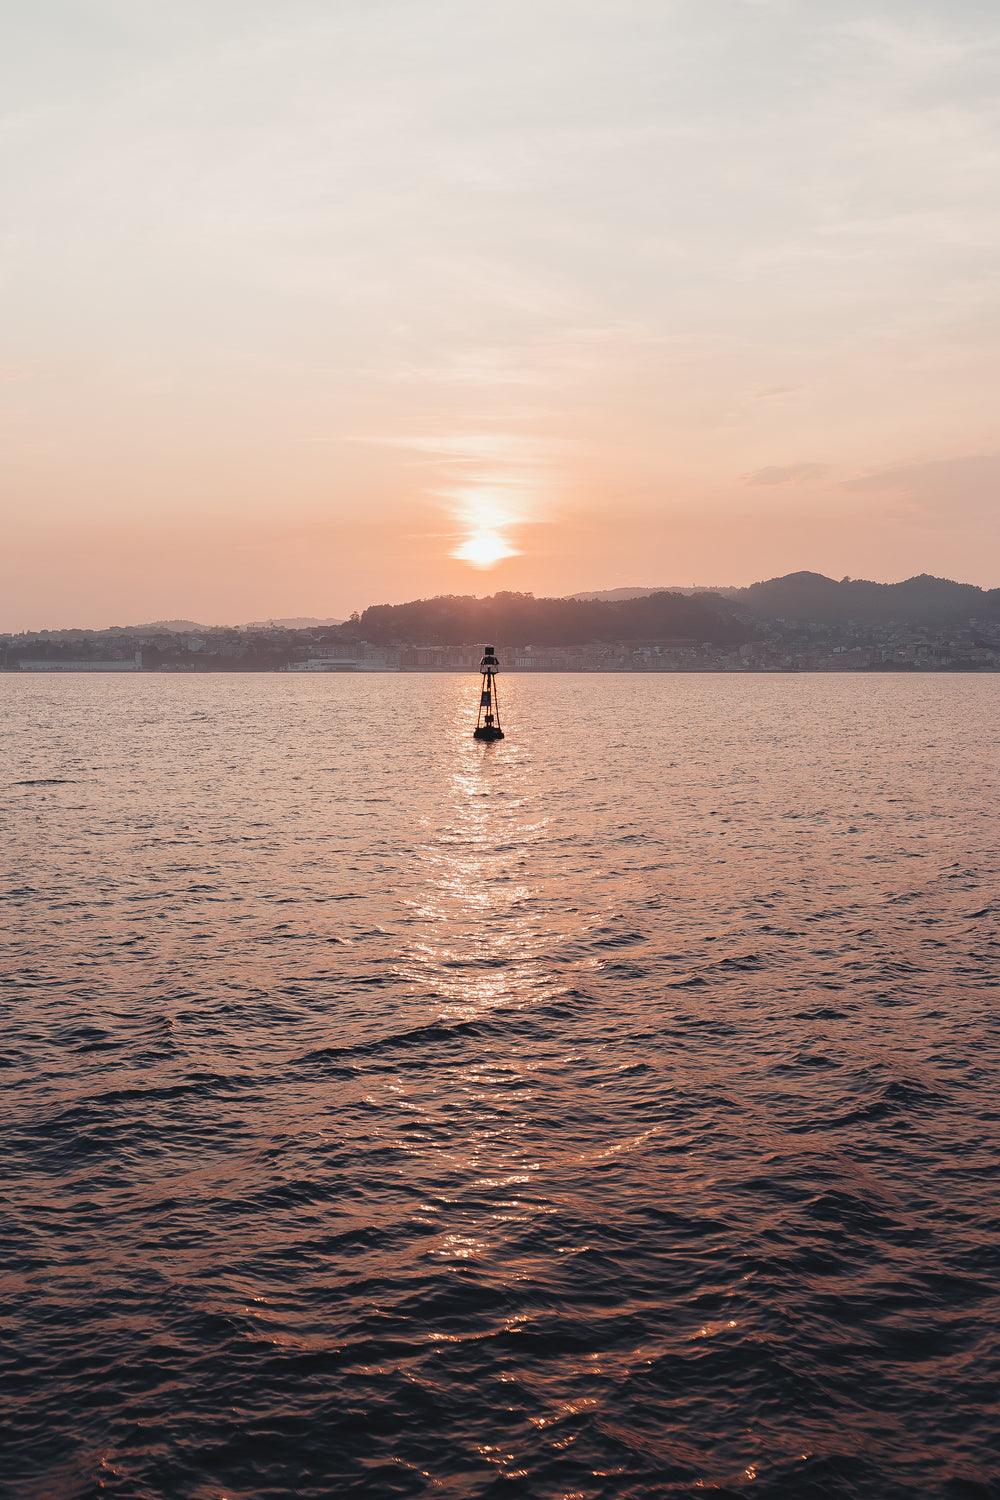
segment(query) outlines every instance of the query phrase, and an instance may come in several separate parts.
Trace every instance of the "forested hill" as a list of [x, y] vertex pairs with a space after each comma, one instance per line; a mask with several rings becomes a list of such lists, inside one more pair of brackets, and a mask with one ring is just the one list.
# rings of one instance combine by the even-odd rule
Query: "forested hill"
[[1000, 619], [1000, 589], [985, 590], [973, 585], [922, 574], [892, 585], [847, 577], [839, 581], [811, 572], [798, 572], [752, 585], [730, 596], [732, 603], [766, 619], [783, 618], [797, 623], [844, 624], [851, 619], [860, 624], [877, 624], [898, 621], [931, 626], [975, 618]]
[[722, 646], [748, 640], [767, 623], [780, 620], [799, 625], [875, 625], [898, 622], [932, 627], [978, 619], [1000, 620], [1000, 592], [923, 574], [893, 585], [847, 578], [838, 581], [813, 572], [799, 572], [733, 591], [727, 598], [707, 592], [689, 596], [664, 590], [642, 597], [612, 599], [538, 598], [529, 593], [501, 592], [486, 598], [450, 595], [395, 605], [374, 605], [342, 629], [342, 634], [378, 644], [415, 644], [450, 646], [489, 641], [546, 646], [572, 646], [596, 642], [688, 640]]
[[489, 641], [547, 646], [580, 645], [595, 641], [659, 640], [682, 639], [725, 645], [746, 639], [746, 615], [733, 609], [729, 602], [709, 593], [693, 597], [666, 592], [640, 598], [608, 602], [536, 597], [529, 593], [501, 592], [486, 598], [449, 595], [397, 605], [371, 605], [351, 627], [359, 638], [374, 644], [408, 643], [446, 646]]

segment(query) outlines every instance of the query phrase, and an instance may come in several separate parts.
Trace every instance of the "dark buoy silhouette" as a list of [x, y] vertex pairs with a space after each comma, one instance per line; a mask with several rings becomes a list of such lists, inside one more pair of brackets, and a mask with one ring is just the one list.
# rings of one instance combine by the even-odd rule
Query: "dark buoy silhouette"
[[482, 677], [479, 712], [473, 738], [481, 740], [491, 741], [505, 738], [500, 726], [496, 693], [495, 677], [499, 669], [499, 665], [493, 645], [486, 644], [480, 666]]

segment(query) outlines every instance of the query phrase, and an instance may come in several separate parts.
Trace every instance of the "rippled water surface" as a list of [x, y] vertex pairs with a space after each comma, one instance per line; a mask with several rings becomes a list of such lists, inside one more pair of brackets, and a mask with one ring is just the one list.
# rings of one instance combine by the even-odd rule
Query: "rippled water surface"
[[3, 1211], [4, 1493], [24, 1500], [388, 1496], [495, 1497], [971, 1497], [1000, 1495], [1000, 1250], [996, 751], [1000, 677], [503, 677], [506, 741], [473, 742], [477, 681], [470, 676], [0, 677], [3, 724]]

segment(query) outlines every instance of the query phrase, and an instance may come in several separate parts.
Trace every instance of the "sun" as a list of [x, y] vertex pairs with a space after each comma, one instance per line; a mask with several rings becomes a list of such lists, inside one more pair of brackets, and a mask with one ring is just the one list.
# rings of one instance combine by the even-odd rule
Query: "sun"
[[450, 554], [455, 558], [469, 563], [478, 568], [488, 568], [505, 558], [516, 555], [516, 549], [512, 548], [496, 529], [482, 529], [475, 532]]

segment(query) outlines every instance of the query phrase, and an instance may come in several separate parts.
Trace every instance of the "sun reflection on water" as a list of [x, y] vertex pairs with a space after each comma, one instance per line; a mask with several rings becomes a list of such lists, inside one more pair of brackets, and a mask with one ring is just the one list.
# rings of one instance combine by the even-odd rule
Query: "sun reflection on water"
[[551, 817], [540, 809], [530, 761], [514, 744], [484, 745], [472, 740], [468, 711], [472, 700], [465, 678], [456, 678], [456, 707], [449, 738], [456, 758], [438, 806], [419, 820], [422, 837], [415, 851], [419, 891], [408, 901], [416, 927], [396, 970], [414, 992], [433, 999], [439, 1019], [466, 1021], [498, 1007], [537, 1003], [560, 991], [556, 976], [545, 958], [546, 950], [565, 935], [551, 929], [551, 903], [545, 900], [536, 857], [546, 840]]

